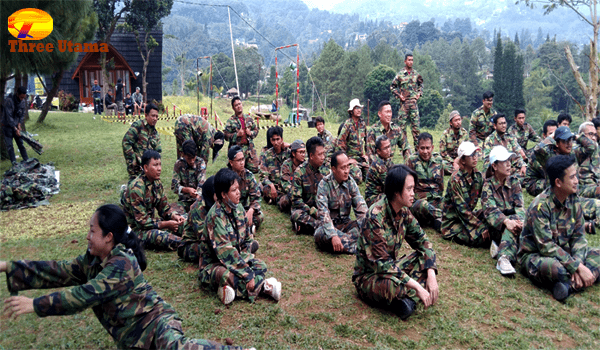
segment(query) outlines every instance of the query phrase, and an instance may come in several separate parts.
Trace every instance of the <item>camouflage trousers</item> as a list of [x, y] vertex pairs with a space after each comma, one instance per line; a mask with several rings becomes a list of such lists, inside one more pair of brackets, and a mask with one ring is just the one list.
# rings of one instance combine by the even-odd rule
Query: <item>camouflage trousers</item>
[[[528, 277], [534, 282], [546, 287], [551, 287], [557, 282], [567, 282], [571, 279], [571, 274], [562, 264], [559, 260], [553, 257], [545, 257], [538, 254], [529, 254], [521, 259], [521, 268], [524, 275]], [[585, 257], [583, 264], [588, 267], [596, 279], [597, 284], [600, 279], [600, 249], [587, 247]]]
[[398, 123], [404, 135], [406, 141], [408, 141], [406, 129], [407, 124], [410, 123], [412, 132], [415, 149], [417, 148], [417, 139], [420, 132], [420, 119], [418, 105], [416, 99], [409, 99], [403, 103], [399, 110], [398, 117]]
[[333, 226], [335, 227], [335, 231], [334, 235], [340, 238], [343, 248], [342, 252], [335, 252], [331, 243], [332, 238], [328, 238], [325, 233], [324, 226], [320, 225], [315, 232], [314, 237], [317, 248], [323, 251], [334, 253], [356, 254], [357, 241], [360, 234], [361, 221], [355, 220]]
[[585, 221], [589, 222], [593, 222], [596, 232], [600, 232], [600, 199], [585, 198], [581, 197], [580, 196], [580, 200]]
[[[442, 232], [443, 238], [454, 241], [460, 244], [473, 247], [488, 247], [491, 242], [489, 239], [484, 239], [483, 234], [488, 228], [487, 225], [482, 225], [476, 226], [469, 222], [465, 221], [458, 217], [451, 220], [447, 219], [442, 219]], [[473, 213], [482, 223], [484, 220], [483, 210], [472, 211]], [[488, 231], [492, 240], [498, 241], [500, 238], [500, 234], [494, 235], [492, 232]]]
[[254, 273], [254, 278], [255, 286], [252, 292], [247, 290], [246, 286], [247, 282], [240, 278], [229, 270], [223, 265], [219, 263], [215, 263], [209, 264], [199, 272], [199, 279], [202, 286], [215, 291], [220, 287], [229, 286], [235, 290], [236, 294], [236, 298], [240, 297], [247, 298], [252, 302], [260, 292], [265, 279], [265, 275], [267, 271], [267, 265], [259, 259], [253, 258], [246, 262], [248, 264]]
[[429, 201], [425, 198], [423, 198], [415, 201], [410, 209], [410, 210], [417, 220], [421, 226], [432, 226], [435, 220], [442, 220], [441, 199]]
[[580, 185], [578, 193], [579, 196], [589, 198], [600, 199], [600, 184], [592, 184], [590, 185]]
[[216, 342], [202, 339], [194, 339], [185, 337], [181, 325], [181, 320], [173, 316], [164, 316], [157, 321], [152, 347], [156, 349], [164, 349], [173, 350], [177, 349], [196, 350], [209, 350], [242, 349], [242, 347], [232, 346], [224, 346]]
[[199, 262], [200, 255], [199, 248], [199, 243], [197, 242], [186, 241], [182, 241], [178, 247], [177, 250], [179, 258], [186, 262], [197, 263]]
[[313, 232], [317, 229], [319, 225], [319, 221], [314, 217], [307, 211], [302, 209], [293, 209], [291, 212], [290, 219], [292, 223], [298, 223], [309, 226], [313, 229]]
[[353, 178], [357, 184], [361, 184], [366, 178], [366, 174], [369, 168], [369, 165], [364, 158], [360, 157], [356, 157], [352, 159], [356, 159], [358, 163], [350, 165], [350, 174]]
[[[407, 297], [412, 298], [415, 302], [419, 302], [416, 291], [408, 287], [404, 284], [393, 274], [379, 274], [374, 273], [358, 276], [353, 276], [353, 282], [359, 297], [366, 302], [378, 306], [390, 305], [396, 299], [401, 299]], [[397, 265], [404, 272], [424, 287], [426, 287], [427, 273], [425, 266], [425, 258], [420, 252], [414, 251], [410, 255], [401, 257]]]
[[167, 231], [156, 229], [150, 230], [137, 232], [138, 239], [143, 243], [145, 249], [166, 250], [170, 251], [174, 251], [178, 249], [178, 247], [181, 242], [181, 237], [175, 235]]
[[[510, 231], [503, 225], [501, 230], [499, 231], [489, 227], [489, 232], [492, 237], [500, 237], [498, 248], [498, 258], [504, 255], [508, 258], [511, 263], [514, 264], [517, 262], [517, 254], [519, 246], [519, 234], [515, 234]], [[508, 219], [515, 220], [519, 220], [523, 221], [523, 219], [516, 215], [510, 215]], [[496, 243], [498, 241], [495, 239]]]

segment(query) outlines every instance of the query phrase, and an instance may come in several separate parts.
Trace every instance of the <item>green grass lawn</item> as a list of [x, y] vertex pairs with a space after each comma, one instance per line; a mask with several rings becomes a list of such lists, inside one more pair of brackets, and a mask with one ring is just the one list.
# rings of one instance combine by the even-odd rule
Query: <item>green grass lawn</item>
[[[254, 305], [239, 299], [226, 308], [219, 302], [215, 293], [198, 288], [196, 267], [179, 261], [176, 253], [147, 253], [149, 262], [145, 277], [164, 299], [173, 305], [183, 319], [184, 330], [188, 336], [224, 342], [229, 337], [237, 344], [263, 349], [280, 348], [304, 349], [499, 348], [583, 348], [598, 349], [600, 345], [600, 287], [596, 286], [567, 300], [566, 304], [556, 302], [548, 291], [537, 288], [519, 273], [514, 279], [501, 278], [487, 250], [469, 248], [448, 242], [431, 230], [426, 230], [438, 254], [440, 298], [436, 305], [424, 311], [422, 305], [406, 323], [385, 310], [371, 308], [358, 299], [351, 281], [354, 258], [350, 256], [335, 256], [317, 251], [311, 237], [298, 237], [292, 231], [288, 216], [278, 212], [275, 207], [263, 204], [267, 219], [256, 236], [261, 246], [257, 256], [269, 265], [268, 276], [276, 276], [284, 284], [280, 303], [260, 298]], [[51, 206], [0, 213], [0, 260], [30, 259], [39, 260], [72, 258], [85, 251], [88, 220], [97, 206], [104, 203], [117, 203], [119, 187], [128, 179], [120, 141], [130, 125], [102, 121], [89, 114], [67, 113], [50, 113], [44, 125], [27, 124], [28, 131], [35, 134], [44, 146], [44, 154], [38, 157], [43, 163], [52, 162], [61, 173], [61, 192], [50, 200]], [[34, 315], [22, 316], [14, 322], [3, 314], [0, 319], [0, 349], [41, 348], [114, 348], [114, 342], [90, 311], [70, 316], [41, 318]], [[169, 189], [175, 157], [175, 138], [162, 135], [163, 183]], [[291, 142], [298, 138], [305, 140], [317, 133], [303, 124], [303, 128], [285, 128], [284, 141]], [[216, 109], [223, 122], [231, 114], [228, 100], [215, 100]], [[214, 164], [209, 164], [207, 173], [211, 175], [226, 164], [224, 151]], [[5, 274], [0, 274], [0, 299], [6, 299]], [[262, 129], [256, 143], [260, 149], [266, 144], [266, 132]], [[49, 291], [28, 291], [20, 294], [35, 297]], [[589, 245], [600, 246], [600, 237], [590, 236]], [[336, 135], [338, 124], [326, 124], [327, 129]], [[158, 127], [173, 126], [172, 121], [159, 121]], [[1, 173], [8, 169], [8, 161], [0, 163]], [[436, 146], [441, 133], [433, 131]], [[170, 202], [177, 198], [169, 191]], [[526, 205], [533, 199], [526, 195]], [[31, 112], [33, 121], [38, 116]]]

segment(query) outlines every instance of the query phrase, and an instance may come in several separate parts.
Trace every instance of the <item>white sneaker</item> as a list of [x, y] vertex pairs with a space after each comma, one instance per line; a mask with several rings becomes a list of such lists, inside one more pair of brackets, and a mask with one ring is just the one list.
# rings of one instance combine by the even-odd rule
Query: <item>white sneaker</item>
[[492, 240], [490, 247], [490, 254], [492, 259], [495, 259], [498, 255], [498, 246], [495, 241]]
[[502, 275], [512, 275], [516, 273], [516, 271], [512, 265], [507, 257], [508, 256], [502, 255], [498, 260], [496, 268], [499, 270]]
[[281, 282], [277, 281], [277, 279], [273, 277], [272, 277], [265, 280], [263, 287], [264, 292], [268, 295], [272, 297], [274, 300], [279, 301], [281, 297], [281, 292], [282, 286]]
[[229, 286], [225, 285], [226, 286], [219, 287], [218, 290], [218, 295], [219, 299], [223, 302], [224, 305], [227, 305], [231, 303], [235, 298], [235, 292], [233, 288]]

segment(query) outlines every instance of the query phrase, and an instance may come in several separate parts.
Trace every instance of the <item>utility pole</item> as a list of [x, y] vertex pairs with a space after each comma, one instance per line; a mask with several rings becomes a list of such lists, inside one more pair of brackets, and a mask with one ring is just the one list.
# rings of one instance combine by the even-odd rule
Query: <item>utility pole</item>
[[259, 79], [257, 83], [257, 98], [258, 108], [258, 112], [260, 112], [260, 85], [261, 81], [260, 78], [261, 64], [259, 63], [258, 69], [258, 73]]
[[236, 85], [238, 93], [238, 96], [242, 97], [241, 96], [239, 85], [237, 71], [236, 63], [234, 46], [232, 32], [231, 19], [230, 12], [230, 8], [228, 5], [228, 14], [229, 20], [230, 34], [232, 49], [235, 76], [236, 80]]

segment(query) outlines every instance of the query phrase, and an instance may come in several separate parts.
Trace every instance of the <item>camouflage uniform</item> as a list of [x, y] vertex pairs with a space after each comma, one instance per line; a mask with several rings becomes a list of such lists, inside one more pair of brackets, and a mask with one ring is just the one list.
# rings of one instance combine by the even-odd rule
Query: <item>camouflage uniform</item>
[[200, 116], [186, 114], [181, 116], [175, 121], [174, 134], [176, 141], [177, 157], [179, 158], [183, 156], [183, 151], [182, 146], [184, 141], [190, 139], [194, 141], [197, 147], [197, 155], [203, 159], [205, 163], [208, 163], [211, 147], [213, 146], [215, 129], [210, 124], [210, 123]]
[[8, 263], [6, 275], [9, 292], [13, 294], [23, 290], [57, 288], [71, 286], [75, 286], [33, 299], [34, 312], [41, 317], [74, 314], [91, 307], [99, 321], [112, 337], [119, 348], [136, 348], [140, 349], [163, 348], [177, 344], [190, 349], [228, 349], [212, 341], [185, 338], [181, 328], [181, 322], [172, 306], [164, 301], [152, 288], [143, 275], [136, 258], [123, 244], [117, 244], [103, 261], [87, 252], [71, 261], [16, 261]]
[[289, 213], [291, 208], [292, 188], [293, 177], [294, 173], [297, 168], [294, 163], [292, 158], [290, 156], [281, 166], [281, 185], [283, 194], [278, 200], [278, 206], [280, 211]]
[[506, 255], [506, 256], [512, 264], [516, 264], [516, 255], [518, 248], [518, 236], [509, 231], [503, 223], [505, 219], [524, 221], [525, 216], [523, 195], [520, 180], [515, 176], [509, 176], [505, 181], [504, 185], [501, 185], [496, 178], [493, 176], [486, 179], [484, 184], [481, 196], [481, 202], [487, 227], [491, 237], [500, 237], [500, 242], [498, 252], [498, 256]]
[[528, 158], [533, 154], [533, 147], [527, 150], [528, 141], [532, 141], [536, 144], [540, 142], [541, 138], [537, 134], [531, 125], [525, 122], [522, 128], [515, 123], [508, 128], [507, 133], [512, 135], [516, 139], [518, 143], [525, 153]]
[[53, 195], [59, 193], [59, 184], [56, 180], [55, 173], [55, 168], [52, 163], [42, 164], [35, 158], [28, 158], [27, 160], [17, 163], [4, 173], [2, 181], [0, 185], [0, 211], [29, 208], [44, 205], [49, 205], [49, 198]]
[[242, 127], [242, 122], [236, 115], [232, 115], [227, 121], [224, 131], [225, 140], [229, 141], [228, 149], [235, 145], [242, 147], [245, 157], [245, 167], [253, 173], [259, 173], [259, 160], [253, 140], [256, 138], [259, 132], [258, 126], [254, 120], [250, 115], [244, 115], [243, 119], [245, 127], [251, 129], [250, 135], [245, 135], [242, 137], [238, 137], [237, 133]]
[[379, 121], [370, 127], [367, 136], [367, 153], [372, 160], [376, 153], [376, 138], [382, 135], [386, 135], [390, 141], [391, 147], [391, 158], [393, 158], [397, 146], [401, 151], [405, 162], [411, 154], [411, 148], [401, 128], [393, 122], [390, 123], [389, 130], [386, 131], [380, 121]]
[[486, 243], [483, 238], [482, 234], [487, 228], [483, 223], [483, 210], [474, 210], [480, 197], [483, 184], [483, 179], [482, 174], [475, 169], [471, 175], [461, 169], [451, 175], [443, 201], [442, 235], [446, 239], [452, 239], [461, 244], [472, 246], [482, 246]]
[[473, 111], [470, 120], [469, 140], [477, 146], [481, 145], [484, 141], [486, 137], [490, 135], [494, 130], [492, 120], [491, 122], [491, 117], [497, 113], [495, 110], [491, 109], [489, 113], [485, 113], [483, 106], [482, 106]]
[[406, 130], [406, 125], [410, 120], [415, 148], [417, 147], [417, 140], [419, 133], [420, 123], [420, 119], [417, 101], [422, 94], [423, 90], [423, 77], [415, 70], [413, 69], [409, 71], [405, 67], [394, 79], [390, 87], [392, 94], [401, 101], [398, 96], [401, 95], [405, 97], [405, 101], [401, 102], [401, 106], [399, 110], [397, 120], [406, 140], [408, 140]]
[[130, 177], [130, 181], [142, 174], [143, 170], [141, 164], [142, 153], [146, 150], [151, 149], [161, 153], [162, 151], [160, 137], [155, 127], [148, 124], [145, 119], [141, 119], [134, 122], [124, 136], [122, 143], [123, 152], [127, 166], [127, 170]]
[[505, 147], [508, 151], [515, 154], [511, 157], [512, 174], [518, 173], [518, 172], [525, 164], [520, 153], [521, 149], [522, 150], [516, 139], [511, 134], [505, 133], [501, 136], [495, 130], [486, 138], [484, 142], [482, 147], [484, 155], [484, 170], [489, 166], [489, 155], [491, 151], [494, 146], [501, 145]]
[[545, 190], [547, 186], [545, 171], [544, 168], [533, 156], [533, 151], [532, 156], [529, 160], [527, 168], [525, 177], [523, 180], [523, 186], [530, 195], [535, 197]]
[[583, 197], [600, 199], [600, 154], [598, 145], [586, 136], [582, 134], [577, 140], [578, 149], [582, 150], [580, 157], [578, 160], [579, 166], [578, 170], [579, 186], [578, 194]]
[[314, 168], [309, 161], [305, 161], [295, 170], [292, 181], [292, 204], [290, 220], [294, 223], [299, 223], [310, 226], [315, 230], [318, 226], [318, 212], [316, 200], [318, 187], [320, 182], [329, 172], [322, 166], [318, 169]]
[[459, 145], [463, 142], [469, 140], [468, 132], [464, 128], [460, 128], [459, 133], [455, 134], [454, 130], [450, 127], [444, 131], [439, 144], [440, 154], [444, 161], [444, 170], [446, 175], [451, 175], [454, 171], [453, 164], [455, 159], [458, 155], [457, 153]]
[[241, 196], [240, 199], [240, 203], [247, 212], [250, 208], [254, 208], [253, 224], [258, 229], [264, 219], [264, 215], [261, 211], [261, 189], [252, 172], [247, 169], [243, 169], [245, 170], [243, 175], [238, 174], [241, 179], [239, 186]]
[[195, 188], [200, 196], [202, 192], [202, 186], [206, 179], [206, 162], [201, 158], [196, 156], [193, 166], [189, 166], [185, 159], [181, 158], [174, 165], [173, 177], [171, 185], [171, 189], [179, 196], [179, 204], [184, 207], [185, 212], [189, 212], [191, 205], [196, 201], [196, 197], [191, 197], [189, 194], [181, 192], [183, 187]]
[[[343, 246], [343, 251], [339, 253], [356, 254], [356, 244], [360, 231], [360, 226], [368, 208], [355, 181], [350, 177], [342, 183], [337, 182], [332, 172], [320, 181], [317, 192], [317, 203], [319, 222], [319, 226], [314, 235], [315, 242], [318, 248], [323, 251], [334, 252], [331, 240], [335, 235], [340, 239]], [[356, 220], [349, 219], [353, 207]]]
[[273, 184], [277, 192], [276, 202], [278, 202], [284, 194], [281, 182], [281, 168], [283, 163], [290, 158], [291, 152], [289, 148], [282, 149], [282, 151], [277, 155], [272, 147], [261, 154], [260, 161], [260, 178], [263, 198], [266, 200], [270, 199], [270, 185]]
[[161, 218], [165, 220], [170, 220], [174, 214], [173, 210], [169, 205], [162, 184], [160, 180], [150, 181], [144, 174], [129, 182], [124, 198], [123, 208], [127, 218], [127, 221], [132, 230], [148, 249], [150, 247], [157, 249], [176, 250], [181, 240], [181, 238], [167, 231], [158, 229], [158, 225], [159, 221], [154, 219], [154, 211], [156, 210]]
[[557, 282], [568, 282], [581, 262], [590, 269], [596, 279], [596, 284], [600, 275], [600, 250], [588, 247], [584, 232], [584, 223], [583, 212], [578, 198], [575, 194], [571, 195], [561, 204], [553, 191], [549, 188], [535, 198], [529, 207], [526, 214], [526, 221], [520, 237], [520, 245], [518, 253], [518, 260], [521, 265], [523, 274], [538, 283], [549, 286]]
[[330, 168], [330, 160], [331, 156], [334, 152], [336, 141], [336, 140], [333, 136], [328, 130], [324, 129], [323, 133], [317, 133], [317, 136], [321, 138], [323, 141], [325, 145], [325, 151], [326, 155], [325, 160], [325, 164], [327, 168]]
[[365, 200], [369, 208], [374, 203], [380, 200], [384, 194], [385, 179], [387, 175], [388, 170], [394, 165], [390, 156], [387, 160], [383, 160], [380, 156], [376, 154], [367, 173], [365, 188]]
[[418, 153], [413, 155], [407, 161], [406, 165], [417, 173], [417, 181], [415, 185], [415, 200], [410, 210], [417, 219], [422, 227], [427, 223], [433, 224], [434, 220], [442, 220], [442, 213], [441, 208], [444, 186], [443, 162], [441, 156], [437, 153], [432, 153], [431, 158], [428, 162], [422, 160]]
[[350, 174], [358, 184], [362, 183], [365, 177], [368, 167], [368, 163], [362, 156], [366, 154], [366, 124], [361, 117], [357, 123], [354, 122], [352, 117], [350, 117], [343, 122], [338, 139], [336, 141], [336, 148], [345, 152], [350, 159], [355, 159], [358, 163], [350, 166]]
[[[236, 291], [236, 297], [248, 297], [252, 303], [261, 290], [267, 270], [266, 264], [250, 253], [250, 247], [254, 239], [245, 216], [245, 211], [240, 202], [235, 209], [229, 208], [223, 201], [218, 200], [209, 211], [206, 218], [199, 249], [200, 253], [199, 268], [200, 268], [199, 279], [203, 286], [213, 290], [228, 285]], [[255, 285], [254, 291], [248, 291], [245, 284], [254, 279]]]
[[199, 245], [205, 222], [208, 211], [211, 208], [206, 208], [204, 201], [201, 198], [193, 203], [190, 209], [187, 220], [183, 229], [182, 241], [177, 250], [180, 258], [187, 262], [198, 263], [200, 255], [199, 249]]
[[[429, 240], [408, 208], [403, 208], [396, 214], [392, 207], [385, 196], [369, 208], [358, 240], [356, 259], [352, 280], [360, 298], [368, 302], [372, 302], [384, 305], [390, 305], [394, 300], [409, 297], [418, 302], [416, 291], [405, 286], [412, 278], [426, 288], [427, 270], [431, 268], [437, 272], [436, 255]], [[403, 247], [404, 240], [415, 250], [407, 256]]]

